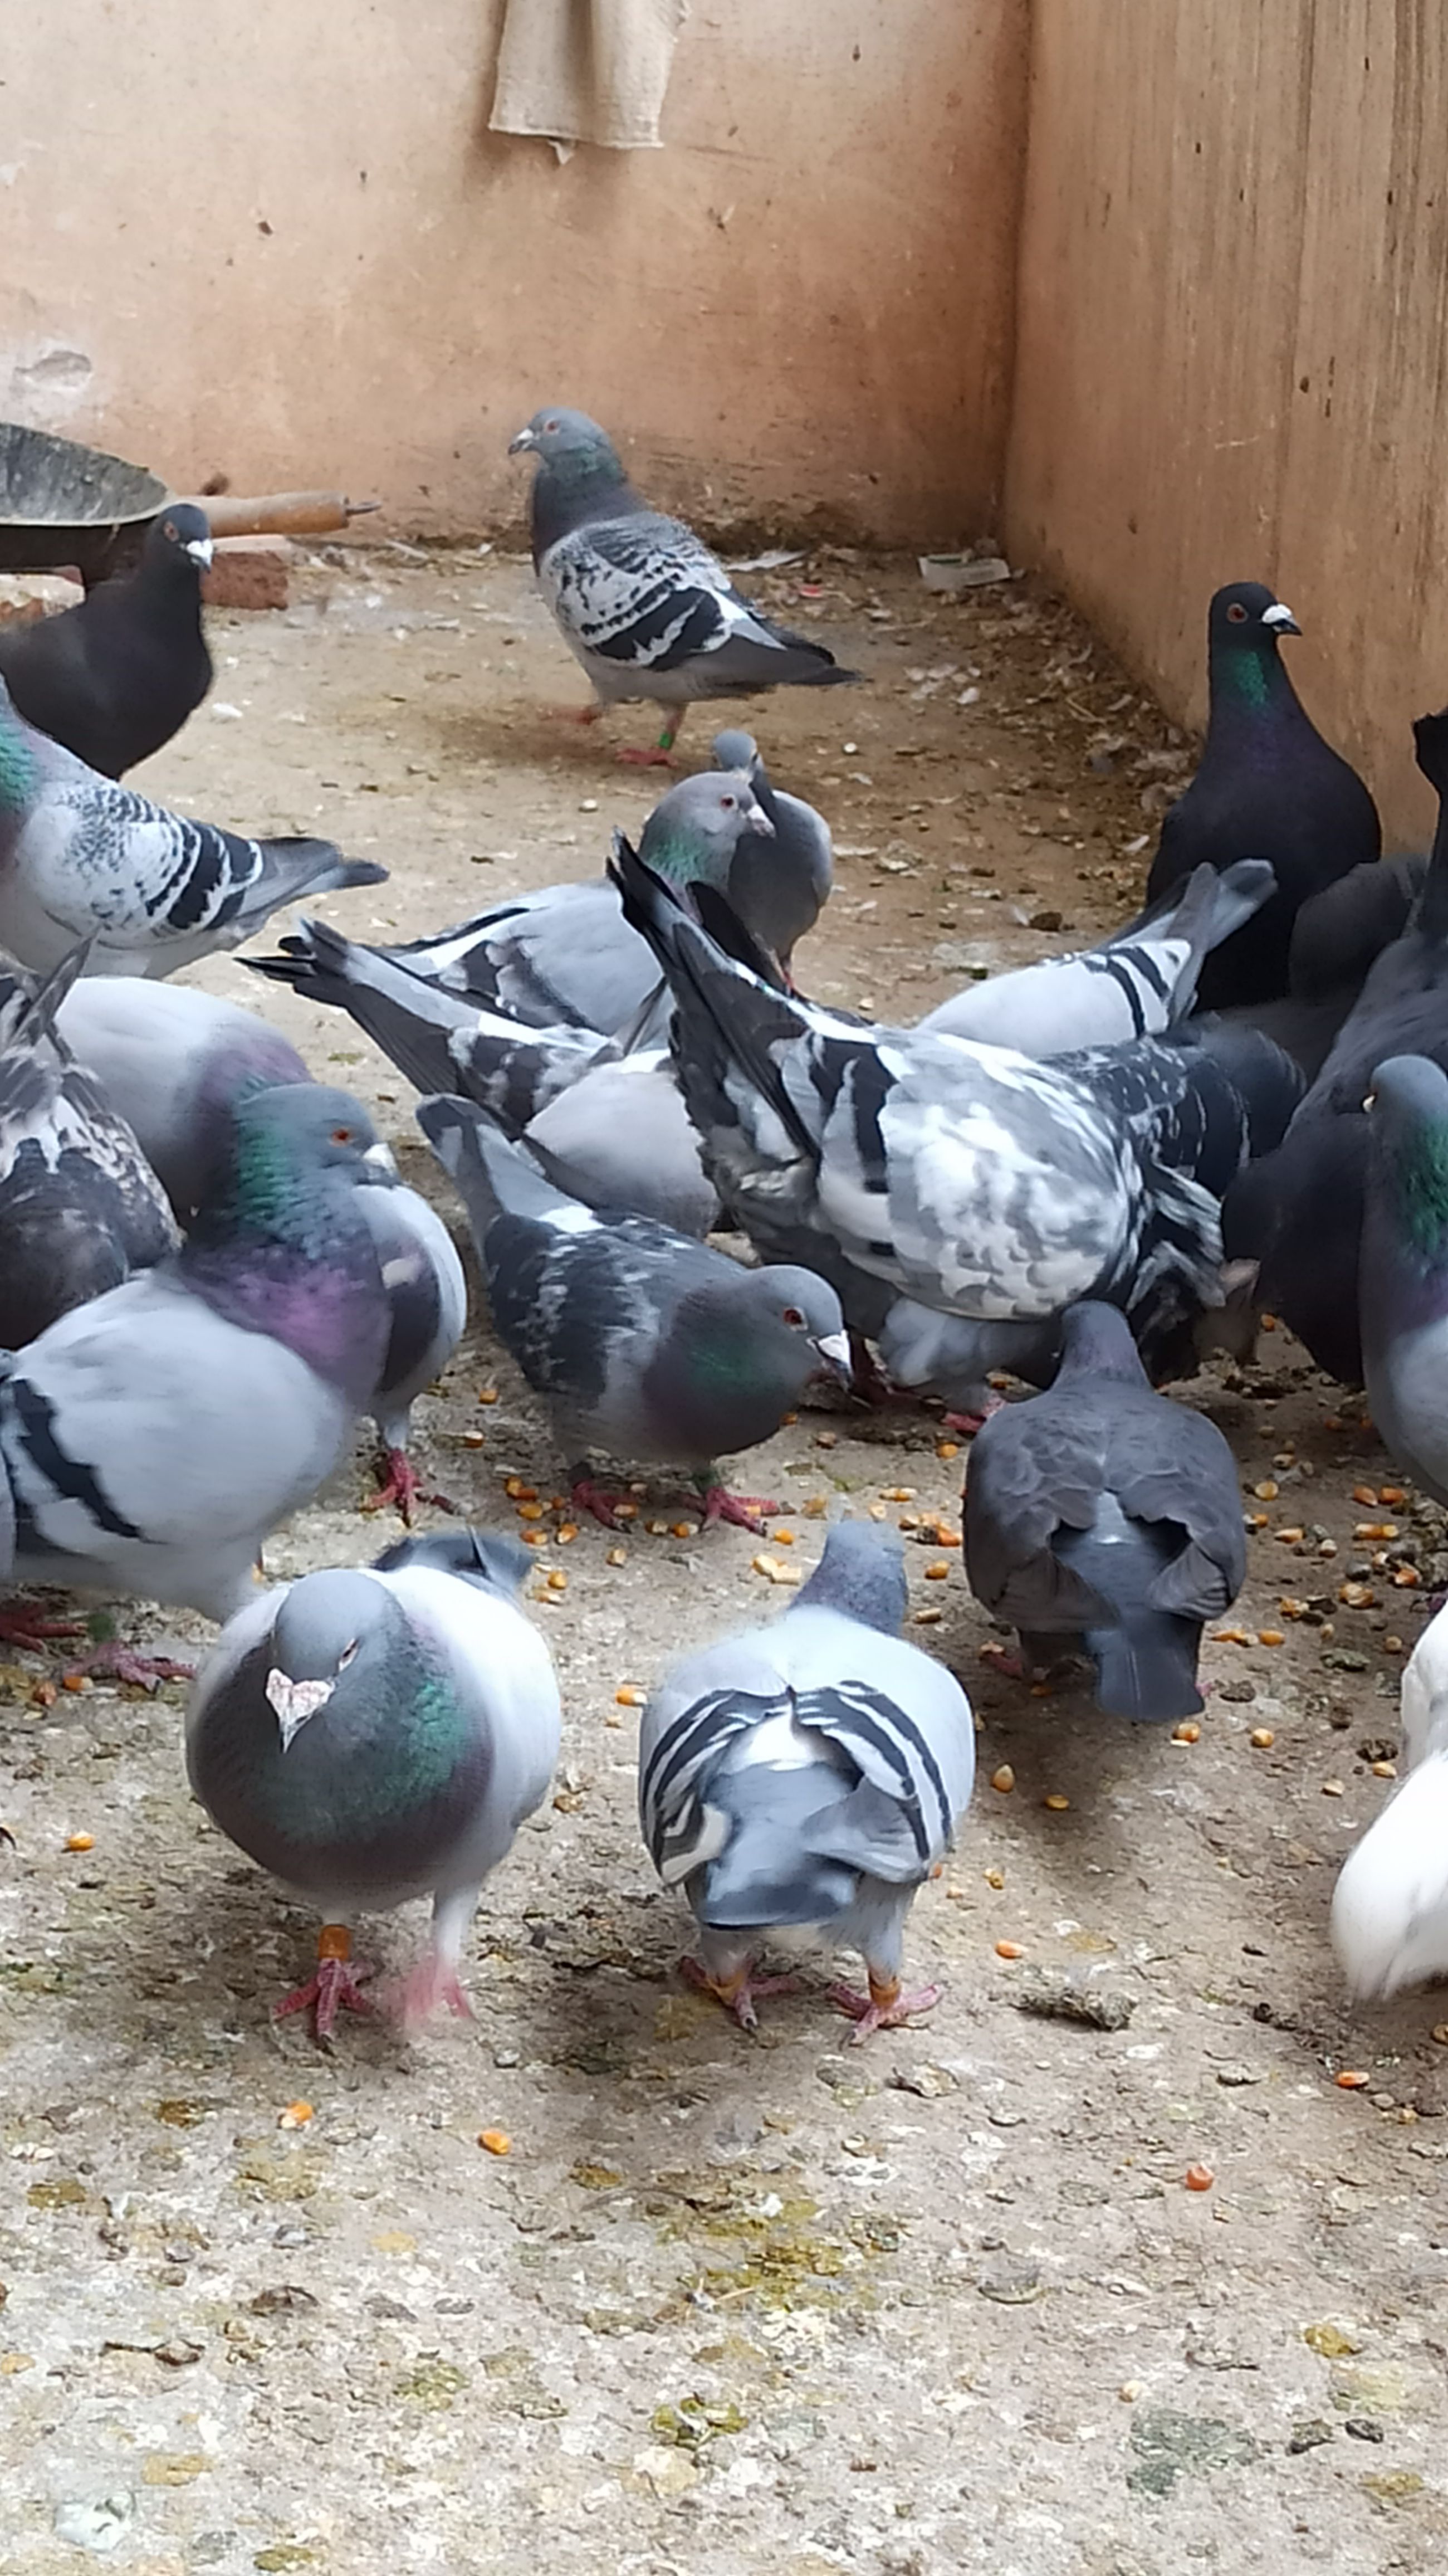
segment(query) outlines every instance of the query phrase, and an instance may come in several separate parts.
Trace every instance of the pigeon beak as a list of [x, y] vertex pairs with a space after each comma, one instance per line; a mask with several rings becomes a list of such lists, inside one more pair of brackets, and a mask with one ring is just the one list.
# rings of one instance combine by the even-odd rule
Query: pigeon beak
[[268, 1671], [264, 1688], [266, 1697], [277, 1717], [283, 1753], [287, 1750], [301, 1728], [331, 1697], [335, 1683], [326, 1679], [294, 1679], [276, 1667]]
[[399, 1180], [397, 1163], [389, 1146], [380, 1139], [362, 1153], [361, 1161], [365, 1167], [364, 1182], [373, 1184], [396, 1185]]
[[183, 550], [189, 558], [203, 570], [211, 568], [214, 552], [214, 541], [209, 537], [187, 541]]
[[1300, 635], [1302, 631], [1289, 608], [1278, 601], [1262, 612], [1262, 623], [1276, 634]]
[[842, 1332], [822, 1337], [815, 1341], [814, 1346], [831, 1374], [836, 1376], [847, 1386], [854, 1382], [848, 1333]]
[[534, 431], [525, 427], [509, 442], [506, 453], [510, 456], [535, 450], [537, 443]]
[[776, 827], [762, 807], [756, 801], [748, 808], [746, 818], [751, 835], [768, 838], [777, 837]]

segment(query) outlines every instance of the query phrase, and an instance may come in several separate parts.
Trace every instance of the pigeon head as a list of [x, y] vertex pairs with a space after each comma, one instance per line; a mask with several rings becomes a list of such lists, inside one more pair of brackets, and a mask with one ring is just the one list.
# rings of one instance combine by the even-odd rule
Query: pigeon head
[[150, 567], [175, 567], [195, 579], [212, 565], [214, 547], [210, 524], [204, 511], [195, 504], [177, 501], [161, 512], [148, 529], [143, 550], [143, 561]]
[[650, 814], [641, 837], [638, 854], [654, 872], [676, 887], [703, 882], [722, 892], [727, 888], [731, 864], [743, 834], [774, 838], [774, 827], [758, 801], [748, 775], [743, 770], [698, 773], [671, 789]]
[[1407, 1055], [1386, 1060], [1374, 1071], [1369, 1124], [1369, 1241], [1379, 1232], [1374, 1216], [1386, 1219], [1391, 1241], [1416, 1270], [1438, 1272], [1448, 1267], [1448, 1075], [1427, 1057]]
[[763, 1330], [794, 1337], [811, 1357], [806, 1375], [830, 1375], [848, 1385], [851, 1381], [849, 1342], [839, 1299], [835, 1289], [813, 1272], [801, 1267], [771, 1265], [746, 1274], [746, 1290], [743, 1302]]
[[1121, 1310], [1100, 1300], [1082, 1300], [1066, 1310], [1062, 1320], [1062, 1356], [1056, 1382], [1061, 1383], [1074, 1376], [1111, 1377], [1137, 1384], [1146, 1383], [1145, 1372], [1127, 1320]]
[[817, 1607], [832, 1609], [890, 1636], [900, 1634], [908, 1602], [903, 1540], [897, 1531], [868, 1523], [842, 1520], [830, 1527], [821, 1560], [798, 1595], [794, 1608]]
[[1275, 689], [1291, 689], [1277, 651], [1281, 636], [1301, 632], [1291, 612], [1265, 584], [1241, 581], [1218, 589], [1210, 602], [1208, 639], [1210, 683], [1214, 704], [1224, 691], [1232, 701], [1242, 700], [1251, 705], [1265, 704]]
[[392, 1604], [385, 1590], [361, 1571], [329, 1570], [306, 1576], [290, 1587], [277, 1612], [270, 1639], [270, 1664], [264, 1683], [265, 1696], [276, 1717], [283, 1752], [287, 1751], [301, 1728], [332, 1700], [345, 1673], [366, 1685], [386, 1663]]
[[230, 1322], [277, 1338], [360, 1407], [379, 1383], [390, 1330], [390, 1311], [370, 1228], [356, 1203], [357, 1185], [377, 1178], [377, 1158], [385, 1155], [365, 1110], [346, 1092], [313, 1084], [288, 1084], [258, 1090], [233, 1107], [229, 1152], [220, 1158], [177, 1261], [187, 1285]]
[[623, 470], [611, 441], [601, 426], [581, 411], [556, 406], [540, 409], [509, 443], [507, 454], [536, 454], [541, 466], [564, 477], [567, 481], [624, 480]]
[[712, 741], [711, 751], [716, 769], [723, 771], [741, 771], [752, 778], [755, 764], [760, 758], [757, 740], [745, 730], [731, 728], [720, 732]]

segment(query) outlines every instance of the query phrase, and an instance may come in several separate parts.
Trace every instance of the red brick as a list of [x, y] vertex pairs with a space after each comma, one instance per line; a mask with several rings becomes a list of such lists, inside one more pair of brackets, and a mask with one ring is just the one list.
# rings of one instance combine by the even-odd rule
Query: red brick
[[289, 571], [295, 550], [286, 538], [274, 535], [217, 539], [213, 562], [202, 583], [202, 599], [210, 606], [244, 610], [267, 610], [287, 607], [289, 590]]

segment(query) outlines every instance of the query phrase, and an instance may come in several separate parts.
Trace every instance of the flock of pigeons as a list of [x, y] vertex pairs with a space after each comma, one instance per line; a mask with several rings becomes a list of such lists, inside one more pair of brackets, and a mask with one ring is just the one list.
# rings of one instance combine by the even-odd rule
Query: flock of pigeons
[[[418, 1123], [465, 1205], [496, 1331], [551, 1416], [578, 1505], [611, 1520], [610, 1466], [687, 1480], [698, 1518], [759, 1523], [775, 1506], [726, 1487], [721, 1463], [773, 1435], [815, 1379], [933, 1394], [974, 1422], [963, 1530], [971, 1589], [1019, 1634], [1026, 1666], [1084, 1652], [1106, 1714], [1151, 1723], [1199, 1712], [1198, 1644], [1246, 1572], [1239, 1473], [1216, 1427], [1155, 1390], [1249, 1337], [1268, 1302], [1332, 1374], [1361, 1384], [1396, 1461], [1448, 1502], [1448, 714], [1417, 725], [1418, 761], [1446, 802], [1430, 858], [1384, 861], [1370, 793], [1309, 722], [1278, 654], [1292, 616], [1262, 585], [1234, 583], [1210, 605], [1210, 724], [1200, 769], [1165, 821], [1140, 915], [1092, 949], [976, 983], [913, 1027], [881, 1027], [803, 998], [795, 958], [831, 889], [831, 835], [816, 811], [773, 785], [751, 735], [719, 734], [712, 768], [672, 786], [602, 879], [516, 898], [432, 937], [384, 950], [306, 920], [257, 971], [346, 1011], [424, 1095]], [[561, 1717], [549, 1652], [518, 1603], [526, 1551], [464, 1525], [259, 1593], [253, 1575], [265, 1535], [320, 1488], [369, 1414], [383, 1443], [380, 1495], [413, 1519], [408, 1412], [464, 1331], [465, 1279], [446, 1227], [397, 1173], [358, 1102], [321, 1084], [264, 1018], [162, 978], [251, 934], [296, 897], [382, 878], [319, 840], [255, 840], [174, 816], [116, 781], [182, 724], [210, 684], [198, 586], [211, 546], [202, 514], [178, 505], [155, 523], [136, 573], [0, 644], [0, 1458], [0, 1575], [189, 1607], [223, 1626], [193, 1686], [186, 1745], [192, 1786], [225, 1834], [323, 1914], [316, 1970], [278, 2009], [313, 2009], [318, 2036], [372, 2001], [350, 1943], [355, 1914], [431, 1896], [432, 1942], [401, 2006], [465, 2010], [458, 1961], [481, 1884], [549, 1786]], [[751, 2028], [766, 1944], [805, 1931], [862, 1954], [865, 1986], [831, 1989], [861, 2039], [936, 2000], [903, 1984], [903, 1925], [972, 1793], [974, 1721], [951, 1673], [901, 1637], [907, 1590], [897, 1536], [840, 1518], [785, 1616], [679, 1663], [649, 1699], [640, 1737], [639, 1816], [654, 1862], [696, 1917], [695, 1977]], [[544, 410], [512, 444], [535, 455], [534, 554], [540, 585], [603, 706], [645, 698], [664, 714], [663, 760], [691, 701], [854, 677], [746, 602], [691, 530], [646, 508], [596, 423]], [[1448, 1612], [1424, 1634], [1403, 1684], [1412, 1771], [1342, 1874], [1333, 1923], [1351, 1981], [1369, 1994], [1448, 1968]], [[12, 1598], [0, 1630], [30, 1644], [73, 1631]], [[81, 1658], [135, 1680], [183, 1670], [111, 1645]], [[1002, 1369], [1043, 1391], [1000, 1407], [986, 1385]], [[733, 1259], [707, 1237], [743, 1234], [757, 1259]]]

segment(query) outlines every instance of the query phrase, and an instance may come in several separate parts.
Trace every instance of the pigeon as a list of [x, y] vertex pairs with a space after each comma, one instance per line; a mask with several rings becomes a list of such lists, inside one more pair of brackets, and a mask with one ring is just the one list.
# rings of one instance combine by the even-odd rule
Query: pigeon
[[179, 1239], [165, 1197], [134, 1135], [57, 1033], [58, 1016], [84, 958], [78, 949], [41, 986], [0, 959], [0, 1348], [13, 1349], [33, 1340], [61, 1315], [112, 1288], [173, 1252]]
[[371, 1233], [356, 1201], [376, 1139], [365, 1111], [344, 1092], [311, 1084], [263, 1090], [235, 1107], [230, 1151], [178, 1254], [61, 1317], [25, 1348], [0, 1360], [0, 1575], [78, 1590], [127, 1593], [226, 1620], [251, 1596], [251, 1569], [267, 1532], [316, 1492], [338, 1463], [352, 1426], [382, 1375], [390, 1318]]
[[622, 1207], [700, 1237], [718, 1220], [718, 1197], [702, 1171], [697, 1143], [665, 1048], [649, 1047], [625, 1054], [620, 1043], [593, 1029], [536, 1026], [467, 1000], [413, 973], [390, 955], [349, 942], [328, 925], [305, 919], [283, 956], [246, 961], [265, 976], [288, 983], [308, 998], [341, 1004], [420, 1092], [456, 1091], [491, 1112], [508, 1137], [528, 1143], [542, 1167], [562, 1190], [592, 1206]]
[[[659, 977], [647, 948], [622, 918], [615, 890], [607, 880], [548, 887], [507, 900], [455, 928], [395, 948], [373, 949], [322, 941], [313, 922], [282, 942], [284, 955], [251, 961], [259, 972], [290, 984], [309, 998], [340, 1004], [391, 1054], [396, 1033], [373, 993], [398, 991], [372, 972], [379, 959], [455, 996], [543, 1029], [570, 1024], [602, 1037], [625, 1032], [638, 1044]], [[745, 833], [768, 840], [773, 829], [743, 774], [702, 773], [680, 782], [654, 807], [639, 847], [661, 877], [696, 901], [705, 886], [726, 892], [736, 851]], [[420, 1087], [439, 1087], [396, 1054], [394, 1059]]]
[[86, 972], [162, 977], [216, 949], [234, 946], [254, 934], [280, 905], [320, 891], [381, 883], [389, 872], [375, 863], [348, 861], [327, 841], [294, 837], [256, 841], [177, 816], [96, 772], [23, 721], [0, 679], [0, 946], [34, 971], [48, 974], [79, 941], [90, 941]]
[[1243, 860], [1220, 873], [1205, 865], [1194, 871], [1147, 919], [1113, 935], [1093, 949], [1047, 959], [976, 982], [927, 1013], [917, 1025], [923, 1030], [1005, 1045], [1039, 1060], [1164, 1032], [1192, 1012], [1205, 957], [1261, 909], [1274, 891], [1274, 872], [1265, 861]]
[[560, 1699], [549, 1652], [516, 1598], [530, 1559], [518, 1542], [469, 1530], [399, 1543], [370, 1567], [318, 1571], [250, 1600], [227, 1625], [196, 1678], [186, 1718], [187, 1768], [194, 1793], [229, 1840], [323, 1915], [315, 1973], [276, 2006], [277, 2017], [312, 2010], [318, 2041], [329, 2038], [339, 2010], [371, 2011], [366, 1969], [350, 1954], [354, 1917], [430, 1896], [433, 1910], [429, 1954], [402, 1989], [403, 2019], [413, 2023], [443, 2004], [460, 2017], [470, 2013], [459, 1979], [460, 1951], [485, 1879], [510, 1849], [521, 1823], [542, 1804], [560, 1748]]
[[1148, 880], [1148, 898], [1157, 898], [1205, 861], [1220, 869], [1246, 857], [1271, 860], [1278, 891], [1254, 918], [1214, 951], [1203, 967], [1198, 991], [1203, 1009], [1271, 1000], [1286, 992], [1293, 917], [1307, 898], [1360, 863], [1379, 858], [1382, 832], [1372, 795], [1350, 765], [1325, 742], [1303, 709], [1278, 652], [1281, 637], [1301, 632], [1290, 611], [1262, 583], [1240, 582], [1218, 589], [1210, 604], [1208, 626], [1209, 724], [1197, 773], [1165, 816]]
[[1117, 1310], [1090, 1300], [1072, 1308], [1063, 1320], [1063, 1354], [1050, 1390], [992, 1415], [974, 1439], [966, 1485], [964, 1538], [967, 1578], [982, 1606], [1021, 1631], [1023, 1658], [1030, 1662], [1045, 1642], [1081, 1636], [1096, 1669], [1096, 1702], [1105, 1713], [1142, 1722], [1168, 1722], [1200, 1713], [1196, 1670], [1203, 1622], [1224, 1615], [1246, 1576], [1245, 1538], [1236, 1466], [1227, 1442], [1211, 1422], [1152, 1391], [1123, 1318]]
[[1396, 1055], [1421, 1054], [1448, 1067], [1448, 714], [1447, 710], [1414, 724], [1418, 764], [1440, 795], [1440, 809], [1433, 851], [1405, 931], [1379, 952], [1318, 1076], [1307, 1092], [1279, 1149], [1247, 1167], [1227, 1192], [1223, 1210], [1224, 1238], [1229, 1258], [1258, 1260], [1257, 1299], [1287, 1323], [1322, 1369], [1348, 1386], [1364, 1381], [1358, 1295], [1368, 1131], [1364, 1105], [1378, 1063]]
[[1059, 1360], [1062, 1333], [1059, 1315], [1041, 1321], [983, 1320], [946, 1314], [903, 1298], [892, 1302], [875, 1336], [889, 1380], [896, 1388], [935, 1395], [947, 1405], [953, 1423], [970, 1429], [984, 1421], [1000, 1401], [988, 1384], [992, 1373], [1008, 1373], [1042, 1388], [1050, 1384]]
[[1047, 1318], [1084, 1295], [1113, 1297], [1129, 1309], [1141, 1337], [1172, 1336], [1203, 1305], [1221, 1302], [1219, 1198], [1245, 1154], [1277, 1143], [1301, 1091], [1301, 1076], [1279, 1050], [1253, 1033], [1192, 1024], [1179, 1036], [1036, 1063], [1010, 1050], [919, 1031], [875, 1028], [783, 995], [717, 947], [621, 841], [613, 867], [630, 915], [656, 948], [675, 1002], [674, 1067], [721, 1201], [766, 1258], [807, 1258], [840, 1285], [832, 1257], [925, 1305], [986, 1320]]
[[702, 1492], [704, 1519], [726, 1518], [752, 1528], [775, 1505], [731, 1495], [714, 1480], [713, 1461], [768, 1440], [798, 1404], [810, 1379], [827, 1372], [848, 1382], [848, 1351], [838, 1299], [827, 1285], [805, 1268], [745, 1268], [705, 1245], [622, 1211], [594, 1211], [560, 1193], [473, 1103], [446, 1096], [422, 1103], [419, 1126], [464, 1198], [486, 1281], [495, 1329], [535, 1392], [551, 1405], [571, 1464], [575, 1503], [612, 1526], [615, 1508], [588, 1470], [587, 1453], [687, 1467]]
[[823, 817], [808, 803], [773, 786], [753, 735], [733, 728], [717, 735], [710, 748], [717, 770], [745, 773], [772, 828], [772, 838], [745, 832], [736, 851], [727, 889], [731, 906], [789, 974], [795, 945], [814, 925], [834, 886], [832, 834]]
[[1424, 1056], [1405, 1055], [1390, 1058], [1373, 1072], [1358, 1293], [1365, 1383], [1372, 1420], [1391, 1456], [1424, 1492], [1448, 1504], [1448, 1073]]
[[586, 723], [619, 701], [653, 700], [665, 723], [656, 749], [621, 754], [642, 763], [667, 762], [690, 704], [698, 698], [750, 696], [781, 685], [832, 686], [858, 679], [817, 642], [774, 624], [735, 590], [722, 565], [686, 524], [651, 511], [634, 490], [605, 431], [579, 411], [551, 408], [538, 411], [509, 445], [509, 454], [532, 453], [539, 464], [532, 493], [532, 549], [535, 574], [561, 634], [593, 683], [597, 702], [579, 714]]
[[646, 1705], [639, 1745], [639, 1813], [644, 1838], [665, 1887], [682, 1887], [699, 1928], [699, 1958], [685, 1965], [691, 1980], [716, 1996], [746, 2031], [757, 2027], [756, 1998], [792, 1981], [755, 1978], [753, 1961], [772, 1935], [808, 1935], [859, 1950], [864, 1959], [869, 1991], [833, 1986], [830, 1998], [855, 2021], [855, 2044], [934, 2006], [941, 1989], [902, 1987], [903, 1933], [916, 1890], [936, 1871], [970, 1799], [975, 1759], [973, 1718], [965, 1694], [945, 1667], [899, 1637], [908, 1598], [899, 1534], [841, 1520], [830, 1529], [821, 1561], [782, 1618], [734, 1635], [675, 1664]]
[[1355, 1998], [1387, 1998], [1403, 1987], [1448, 1976], [1448, 1611], [1440, 1610], [1421, 1636], [1403, 1672], [1401, 1687], [1402, 1757], [1406, 1773], [1379, 1816], [1346, 1859], [1334, 1892], [1330, 1922], [1334, 1947]]
[[[128, 1121], [178, 1218], [187, 1223], [203, 1198], [217, 1164], [228, 1148], [231, 1116], [238, 1101], [268, 1085], [310, 1082], [309, 1069], [283, 1034], [241, 1007], [188, 986], [99, 976], [76, 984], [61, 1007], [61, 1027], [115, 1109]], [[394, 1502], [410, 1524], [417, 1499], [453, 1506], [422, 1488], [407, 1454], [411, 1406], [455, 1352], [466, 1322], [466, 1287], [461, 1263], [445, 1225], [420, 1194], [400, 1182], [379, 1148], [377, 1164], [358, 1206], [372, 1233], [389, 1302], [391, 1326], [382, 1375], [368, 1402], [383, 1442], [379, 1488], [363, 1509], [376, 1510]]]
[[214, 551], [206, 513], [192, 503], [174, 502], [148, 528], [135, 570], [97, 586], [77, 605], [54, 617], [0, 632], [0, 674], [21, 717], [93, 770], [112, 781], [160, 749], [179, 730], [208, 693], [214, 672], [203, 629], [200, 588]]

